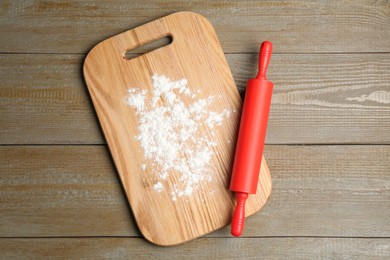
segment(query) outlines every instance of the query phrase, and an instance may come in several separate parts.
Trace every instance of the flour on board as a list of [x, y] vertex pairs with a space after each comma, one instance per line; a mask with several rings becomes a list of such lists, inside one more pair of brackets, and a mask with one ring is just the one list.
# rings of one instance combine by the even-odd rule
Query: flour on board
[[[215, 127], [221, 125], [224, 119], [230, 116], [231, 111], [226, 109], [220, 112], [210, 111], [209, 107], [216, 97], [201, 99], [196, 98], [200, 91], [194, 92], [188, 88], [186, 78], [174, 81], [165, 76], [156, 74], [152, 76], [153, 89], [149, 91], [136, 88], [129, 88], [126, 99], [127, 104], [136, 111], [138, 122], [138, 133], [135, 137], [139, 142], [147, 163], [140, 166], [141, 170], [147, 170], [159, 180], [153, 186], [154, 190], [158, 192], [165, 190], [170, 194], [174, 202], [179, 197], [191, 195], [201, 182], [211, 182], [211, 174], [210, 164], [213, 154], [213, 147], [217, 146], [216, 142], [207, 137], [207, 135], [201, 132], [201, 128], [207, 128], [214, 137]], [[174, 184], [169, 182], [168, 178], [173, 172], [178, 173], [178, 180]]]

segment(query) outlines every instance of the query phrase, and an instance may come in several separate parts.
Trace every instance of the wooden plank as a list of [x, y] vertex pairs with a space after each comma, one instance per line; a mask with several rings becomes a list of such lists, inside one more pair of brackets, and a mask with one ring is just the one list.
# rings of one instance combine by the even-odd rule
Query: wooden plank
[[[247, 219], [244, 233], [244, 237], [285, 236], [307, 236], [390, 237], [390, 209], [389, 205], [390, 195], [390, 146], [346, 146], [289, 146], [267, 145], [265, 151], [273, 181], [273, 189], [270, 199], [262, 211]], [[139, 236], [110, 158], [105, 146], [1, 146], [0, 151], [0, 237], [24, 237], [73, 236]], [[226, 227], [211, 234], [212, 237], [230, 237], [230, 228]]]
[[[390, 143], [390, 73], [390, 54], [325, 54], [307, 55], [280, 54], [273, 56], [269, 70], [269, 77], [275, 84], [267, 140], [268, 144], [331, 143], [366, 143], [379, 144]], [[0, 75], [2, 79], [0, 86], [0, 144], [100, 144], [104, 142], [85, 87], [81, 71], [82, 55], [7, 55], [3, 53], [0, 57]], [[227, 58], [238, 87], [243, 90], [249, 77], [252, 77], [256, 70], [256, 54], [228, 54]]]
[[260, 41], [267, 39], [273, 41], [276, 53], [365, 52], [389, 52], [390, 24], [389, 2], [364, 0], [354, 1], [254, 1], [209, 1], [205, 0], [193, 2], [184, 0], [178, 1], [130, 1], [125, 0], [115, 1], [75, 1], [69, 2], [57, 1], [19, 0], [15, 1], [7, 0], [1, 2], [0, 15], [0, 29], [1, 35], [0, 52], [47, 53], [85, 53], [94, 45], [106, 38], [176, 11], [193, 11], [202, 14], [212, 22], [226, 52], [255, 52]]
[[82, 77], [82, 64], [83, 59], [81, 56], [67, 55], [0, 55], [0, 76], [3, 80], [0, 84], [0, 139], [2, 144], [34, 144], [71, 143], [75, 144], [92, 143], [103, 143], [103, 137], [100, 131], [99, 126]]
[[[11, 147], [0, 147], [0, 173], [0, 191], [1, 219], [0, 224], [1, 236], [16, 236], [21, 235], [27, 231], [28, 236], [43, 235], [74, 235], [79, 236], [88, 235], [108, 235], [114, 231], [119, 235], [133, 235], [137, 234], [133, 219], [112, 162], [106, 147], [98, 146], [81, 146]], [[119, 216], [122, 221], [117, 221]]]
[[213, 238], [201, 238], [176, 247], [166, 248], [155, 246], [140, 238], [57, 238], [31, 239], [0, 239], [0, 250], [4, 259], [39, 259], [43, 258], [58, 259], [132, 259], [174, 259], [178, 258], [185, 259], [207, 259], [211, 257], [215, 259], [340, 259], [388, 259], [390, 252], [390, 239], [360, 238], [233, 238], [229, 239]]

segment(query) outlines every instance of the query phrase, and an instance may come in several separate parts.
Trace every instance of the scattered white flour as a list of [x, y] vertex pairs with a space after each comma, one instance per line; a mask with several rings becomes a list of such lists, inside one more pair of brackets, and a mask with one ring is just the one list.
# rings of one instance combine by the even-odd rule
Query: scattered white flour
[[[225, 109], [220, 113], [207, 109], [215, 97], [210, 97], [206, 99], [195, 99], [200, 90], [195, 93], [188, 88], [186, 79], [174, 81], [165, 76], [154, 74], [152, 78], [153, 89], [149, 91], [132, 88], [128, 89], [126, 100], [127, 104], [135, 109], [138, 119], [138, 125], [139, 134], [135, 136], [144, 152], [144, 156], [147, 162], [148, 168], [159, 180], [152, 188], [158, 192], [167, 189], [173, 201], [182, 196], [190, 196], [196, 188], [200, 182], [211, 181], [209, 164], [213, 155], [213, 147], [217, 146], [216, 142], [209, 139], [201, 128], [208, 128], [214, 137], [213, 127], [221, 125], [224, 119], [230, 116], [231, 111]], [[175, 184], [168, 182], [167, 177], [172, 174], [177, 174], [178, 180]], [[145, 170], [147, 165], [142, 164], [140, 169]]]
[[160, 192], [164, 190], [163, 186], [161, 182], [156, 182], [158, 183], [154, 184], [153, 188], [158, 192]]
[[128, 89], [127, 103], [138, 110], [143, 110], [144, 108], [144, 104], [146, 91], [143, 91], [139, 93], [135, 93], [136, 90], [134, 89]]

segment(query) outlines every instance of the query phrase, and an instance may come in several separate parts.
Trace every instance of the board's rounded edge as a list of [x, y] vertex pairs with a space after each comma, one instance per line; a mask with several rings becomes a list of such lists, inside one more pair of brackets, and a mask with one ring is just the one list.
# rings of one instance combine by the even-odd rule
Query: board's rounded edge
[[[157, 246], [164, 247], [171, 247], [178, 246], [187, 242], [191, 241], [195, 239], [203, 236], [207, 234], [209, 233], [202, 234], [198, 236], [189, 238], [184, 240], [182, 239], [169, 241], [165, 243], [161, 241], [153, 240], [153, 238], [148, 236], [147, 235], [138, 225], [141, 234], [143, 238], [152, 244]], [[137, 220], [134, 221], [137, 223], [138, 226]], [[215, 231], [216, 230], [209, 232], [210, 233]]]
[[194, 17], [201, 18], [203, 20], [207, 21], [207, 23], [211, 25], [210, 21], [203, 15], [199, 13], [191, 11], [176, 11], [178, 12], [174, 12], [166, 16], [160, 18], [163, 18], [171, 16], [182, 16], [188, 17], [189, 15]]
[[83, 66], [83, 75], [85, 80], [87, 84], [87, 87], [89, 87], [88, 84], [87, 75], [89, 75], [88, 72], [87, 68], [88, 64], [92, 62], [92, 58], [99, 49], [103, 42], [107, 41], [109, 39], [107, 39], [100, 42], [93, 46], [87, 54], [85, 58], [84, 57]]

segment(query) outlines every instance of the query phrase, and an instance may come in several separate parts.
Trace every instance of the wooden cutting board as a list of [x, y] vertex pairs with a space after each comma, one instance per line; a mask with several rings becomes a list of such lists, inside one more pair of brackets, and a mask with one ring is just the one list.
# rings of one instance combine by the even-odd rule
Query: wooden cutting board
[[[153, 243], [166, 246], [179, 244], [218, 229], [230, 223], [235, 203], [234, 195], [228, 190], [242, 102], [218, 39], [212, 25], [201, 15], [189, 12], [178, 12], [117, 35], [100, 43], [91, 50], [84, 63], [84, 76], [106, 139], [138, 226], [144, 237]], [[152, 75], [162, 75], [172, 82], [182, 79], [187, 79], [187, 87], [191, 95], [175, 90], [176, 98], [182, 100], [187, 107], [201, 99], [211, 101], [205, 110], [220, 113], [228, 111], [220, 124], [209, 126], [203, 121], [199, 122], [199, 130], [192, 137], [196, 140], [203, 137], [215, 144], [210, 147], [211, 156], [207, 164], [207, 177], [195, 185], [191, 184], [193, 189], [190, 194], [179, 190], [186, 185], [176, 170], [168, 169], [168, 175], [163, 179], [161, 175], [162, 166], [155, 162], [153, 156], [147, 156], [139, 138], [140, 132], [140, 113], [127, 102], [128, 95], [136, 90], [140, 93], [152, 93], [154, 86]], [[251, 215], [260, 210], [270, 195], [271, 189], [271, 178], [264, 157], [263, 160], [257, 194], [249, 197], [246, 206], [246, 216]], [[172, 37], [172, 43], [132, 59], [125, 59], [126, 51], [168, 35]], [[175, 155], [189, 161], [194, 154], [186, 154], [188, 150], [184, 149]], [[158, 102], [159, 106], [169, 108], [170, 104], [168, 99], [161, 98]], [[143, 102], [147, 105], [153, 104], [151, 98], [147, 95]], [[188, 147], [196, 149], [194, 142], [189, 142]], [[155, 134], [151, 133], [151, 141]]]

